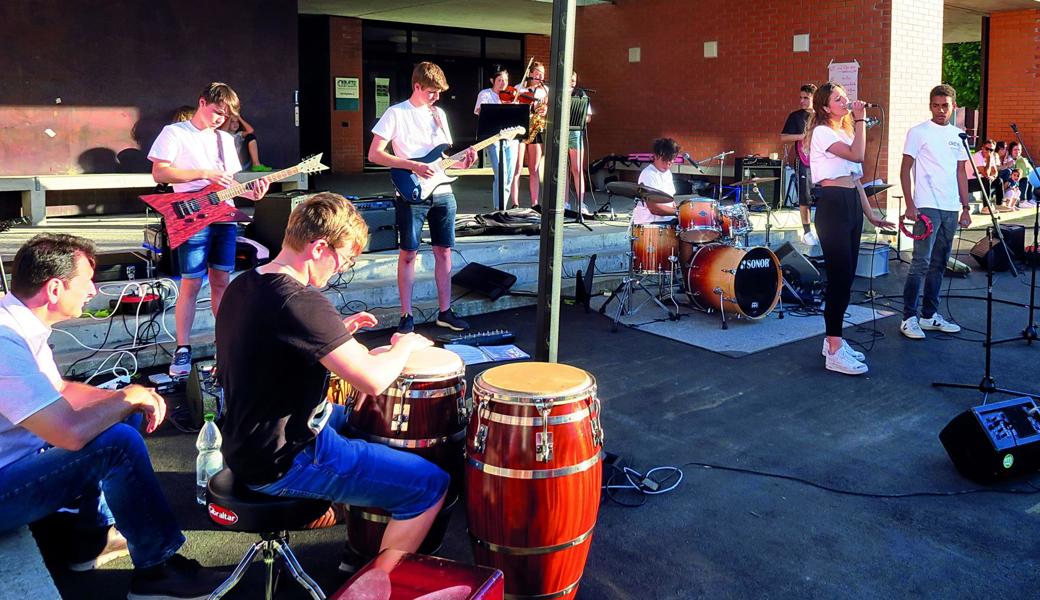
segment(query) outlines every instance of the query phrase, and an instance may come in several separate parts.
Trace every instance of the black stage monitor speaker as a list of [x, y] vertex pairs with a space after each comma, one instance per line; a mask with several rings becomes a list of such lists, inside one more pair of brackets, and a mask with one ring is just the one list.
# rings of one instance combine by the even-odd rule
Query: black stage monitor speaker
[[797, 272], [801, 282], [804, 285], [810, 285], [819, 281], [821, 278], [820, 274], [816, 267], [789, 242], [786, 242], [776, 249], [775, 253], [782, 266], [789, 266]]
[[1003, 244], [997, 239], [992, 239], [992, 245], [989, 238], [983, 238], [971, 249], [970, 254], [983, 269], [988, 269], [992, 259], [994, 272], [999, 272], [1008, 271], [1010, 267], [1007, 255], [1003, 248]]
[[1034, 400], [1027, 396], [972, 408], [958, 415], [940, 432], [939, 438], [958, 471], [964, 476], [976, 482], [986, 483], [1018, 475], [1036, 472], [1040, 467], [1040, 412]]
[[516, 283], [517, 277], [510, 273], [498, 270], [476, 262], [471, 262], [451, 278], [453, 284], [481, 294], [494, 301], [504, 294]]

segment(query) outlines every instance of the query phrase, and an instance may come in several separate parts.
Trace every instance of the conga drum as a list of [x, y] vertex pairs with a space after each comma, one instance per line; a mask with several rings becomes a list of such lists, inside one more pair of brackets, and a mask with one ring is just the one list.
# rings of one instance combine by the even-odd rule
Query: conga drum
[[600, 499], [603, 432], [600, 425], [600, 408], [593, 376], [581, 369], [561, 364], [526, 362], [497, 366], [478, 375], [473, 384], [473, 412], [466, 435], [466, 489], [469, 530], [476, 564], [500, 569], [504, 574], [507, 598], [547, 599], [575, 597], [588, 554]]
[[[430, 347], [414, 351], [401, 374], [391, 386], [378, 396], [369, 396], [351, 388], [348, 392], [351, 410], [347, 423], [347, 436], [417, 454], [435, 463], [451, 475], [452, 483], [444, 506], [419, 550], [424, 554], [432, 554], [440, 547], [452, 510], [458, 501], [461, 488], [465, 430], [469, 412], [466, 396], [465, 365], [458, 355], [445, 349]], [[384, 530], [390, 518], [389, 513], [378, 508], [350, 506], [347, 521], [348, 542], [352, 550], [361, 557], [372, 558], [378, 554]], [[380, 347], [372, 352], [385, 352], [390, 347]]]

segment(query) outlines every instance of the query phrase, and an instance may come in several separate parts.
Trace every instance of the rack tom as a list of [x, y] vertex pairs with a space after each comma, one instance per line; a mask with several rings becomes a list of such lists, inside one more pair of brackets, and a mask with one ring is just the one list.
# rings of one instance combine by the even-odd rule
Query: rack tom
[[[445, 504], [420, 549], [420, 553], [433, 554], [441, 545], [451, 512], [458, 500], [462, 482], [465, 429], [469, 413], [466, 397], [465, 366], [459, 355], [445, 349], [430, 347], [414, 351], [401, 374], [393, 384], [378, 396], [369, 396], [351, 388], [348, 392], [350, 411], [346, 428], [349, 437], [362, 439], [419, 455], [438, 465], [451, 475], [452, 483]], [[350, 506], [347, 524], [348, 542], [352, 550], [362, 557], [371, 558], [378, 554], [383, 533], [390, 517], [389, 513], [378, 508]], [[374, 354], [390, 350], [387, 346], [374, 349]]]
[[469, 529], [476, 564], [503, 570], [508, 598], [574, 598], [589, 551], [600, 498], [603, 433], [600, 424], [600, 408], [594, 378], [584, 370], [562, 364], [527, 362], [493, 367], [477, 376], [473, 385], [474, 412], [466, 434], [466, 488]]
[[694, 243], [707, 243], [718, 239], [722, 234], [717, 201], [709, 198], [696, 197], [681, 201], [677, 210], [679, 223], [677, 229], [681, 240]]
[[734, 205], [722, 207], [720, 211], [721, 233], [723, 238], [734, 238], [751, 232], [753, 228], [751, 223], [750, 214], [747, 208], [744, 204], [734, 204]]

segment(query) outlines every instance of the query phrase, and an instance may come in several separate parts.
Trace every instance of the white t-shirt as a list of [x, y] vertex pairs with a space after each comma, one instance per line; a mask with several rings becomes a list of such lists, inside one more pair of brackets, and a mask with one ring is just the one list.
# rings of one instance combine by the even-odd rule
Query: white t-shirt
[[[672, 172], [668, 170], [661, 172], [652, 164], [645, 167], [641, 172], [638, 179], [638, 184], [664, 192], [674, 197], [675, 189]], [[669, 221], [675, 217], [653, 214], [646, 206], [644, 201], [640, 200], [635, 205], [632, 215], [632, 224], [640, 225], [658, 222]], [[664, 205], [675, 208], [675, 202]]]
[[12, 294], [8, 294], [0, 300], [0, 354], [4, 355], [0, 363], [0, 469], [5, 466], [44, 447], [46, 442], [19, 424], [23, 421], [61, 398], [62, 381], [51, 350], [47, 342], [52, 330], [40, 320]]
[[[423, 157], [440, 144], [451, 144], [452, 140], [444, 111], [438, 107], [414, 106], [409, 99], [389, 107], [372, 129], [373, 133], [391, 142], [393, 154], [399, 158], [414, 159]], [[436, 111], [440, 125], [435, 119], [432, 111]]]
[[914, 179], [914, 203], [917, 208], [930, 208], [949, 211], [959, 211], [961, 207], [959, 197], [957, 177], [959, 162], [964, 155], [959, 136], [963, 131], [951, 124], [941, 126], [929, 120], [911, 128], [907, 133], [903, 154], [914, 159], [913, 171]]
[[852, 144], [853, 138], [842, 130], [836, 131], [830, 127], [821, 125], [816, 127], [812, 130], [810, 153], [809, 151], [811, 177], [814, 184], [826, 179], [833, 179], [843, 176], [852, 175], [856, 180], [863, 175], [862, 164], [847, 160], [831, 153], [827, 150], [836, 142]]
[[478, 93], [474, 109], [474, 114], [479, 115], [481, 104], [502, 104], [501, 99], [497, 92], [496, 92], [491, 88], [486, 88]]
[[[189, 120], [165, 126], [153, 144], [148, 155], [149, 160], [168, 162], [175, 168], [190, 169], [217, 169], [232, 173], [236, 173], [242, 170], [241, 164], [233, 137], [228, 133], [220, 130], [198, 129]], [[209, 180], [202, 179], [189, 182], [172, 184], [174, 191], [179, 193], [197, 191], [209, 185]], [[223, 149], [223, 163], [221, 164], [218, 148], [218, 138]]]

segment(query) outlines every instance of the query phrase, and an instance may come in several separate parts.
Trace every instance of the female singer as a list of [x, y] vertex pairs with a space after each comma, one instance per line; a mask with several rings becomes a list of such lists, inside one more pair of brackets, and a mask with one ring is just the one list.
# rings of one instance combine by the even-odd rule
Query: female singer
[[[507, 190], [512, 196], [514, 173], [519, 142], [514, 138], [503, 142], [501, 174], [504, 182], [499, 180], [499, 143], [494, 144], [485, 149], [485, 156], [493, 171], [494, 178], [493, 201], [495, 210], [503, 210], [507, 208], [501, 198], [502, 190]], [[479, 92], [473, 113], [479, 116], [482, 104], [498, 104], [502, 103], [501, 93], [509, 86], [509, 73], [502, 65], [496, 64], [492, 66], [492, 75], [490, 79], [492, 86]], [[519, 206], [518, 198], [514, 195], [512, 199], [512, 209]]]
[[813, 184], [817, 186], [816, 227], [827, 270], [828, 282], [824, 314], [826, 330], [826, 337], [823, 347], [826, 369], [850, 375], [859, 375], [868, 372], [864, 354], [852, 349], [842, 337], [843, 318], [849, 303], [858, 258], [863, 217], [877, 227], [894, 229], [895, 225], [877, 217], [869, 203], [861, 182], [866, 140], [865, 104], [860, 101], [850, 102], [843, 87], [829, 81], [820, 87], [813, 96], [814, 113], [809, 123], [810, 170]]
[[[520, 144], [513, 181], [512, 202], [514, 206], [519, 205], [519, 188], [520, 172], [523, 168], [525, 153], [527, 160], [531, 201], [532, 207], [537, 206], [539, 201], [540, 184], [542, 164], [544, 133], [539, 133], [530, 144]], [[544, 83], [545, 73], [545, 65], [535, 60], [531, 65], [528, 82], [522, 82], [523, 87], [518, 88], [521, 94], [529, 94], [534, 96], [535, 102], [531, 110], [544, 119], [547, 113], [547, 105], [548, 91]]]

